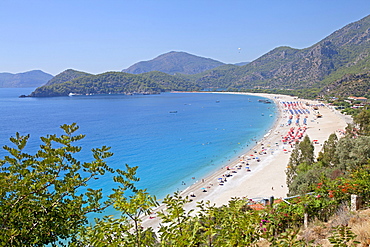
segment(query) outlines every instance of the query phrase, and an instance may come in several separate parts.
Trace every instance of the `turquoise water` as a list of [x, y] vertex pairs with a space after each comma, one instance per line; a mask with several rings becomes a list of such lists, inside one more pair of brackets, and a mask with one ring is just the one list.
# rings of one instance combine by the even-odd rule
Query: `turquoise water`
[[[111, 146], [114, 156], [108, 159], [108, 164], [115, 168], [123, 168], [126, 163], [132, 166], [139, 166], [138, 175], [141, 179], [138, 186], [142, 188], [147, 188], [149, 192], [160, 198], [177, 190], [181, 190], [232, 160], [254, 144], [256, 139], [260, 138], [271, 128], [277, 113], [274, 104], [265, 104], [257, 101], [260, 97], [253, 96], [226, 94], [198, 93], [166, 93], [158, 95], [136, 95], [132, 96], [116, 95], [81, 96], [44, 98], [17, 98], [22, 94], [29, 94], [33, 89], [0, 89], [0, 146], [10, 145], [9, 138], [17, 131], [23, 134], [31, 134], [31, 139], [27, 149], [30, 153], [34, 153], [40, 144], [39, 137], [48, 134], [61, 134], [60, 125], [76, 122], [80, 127], [79, 133], [86, 134], [86, 138], [79, 143], [84, 148], [79, 160], [91, 160], [89, 149], [105, 145]], [[108, 177], [93, 184], [94, 187], [100, 187], [107, 192], [114, 186]], [[5, 151], [0, 149], [0, 157], [5, 156]], [[183, 180], [187, 185], [182, 185]]]

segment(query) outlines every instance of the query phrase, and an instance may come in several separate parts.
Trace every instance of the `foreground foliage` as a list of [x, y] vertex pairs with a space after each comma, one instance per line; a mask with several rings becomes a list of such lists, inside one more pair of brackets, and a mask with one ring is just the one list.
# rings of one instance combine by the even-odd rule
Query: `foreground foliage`
[[24, 152], [29, 136], [16, 135], [10, 139], [14, 147], [5, 146], [4, 149], [10, 153], [0, 161], [0, 201], [1, 221], [0, 236], [3, 245], [27, 246], [54, 243], [59, 239], [65, 239], [69, 238], [73, 241], [81, 224], [86, 224], [86, 214], [90, 212], [100, 212], [109, 204], [102, 202], [102, 195], [101, 190], [88, 188], [84, 193], [78, 192], [80, 188], [86, 187], [88, 181], [99, 176], [112, 171], [106, 164], [104, 160], [112, 155], [107, 147], [98, 148], [92, 150], [94, 161], [82, 163], [75, 159], [73, 155], [81, 151], [81, 147], [72, 146], [74, 142], [83, 139], [83, 135], [72, 135], [78, 128], [75, 124], [61, 126], [66, 134], [60, 136], [52, 135], [41, 138], [40, 150], [34, 155], [29, 154]]
[[[81, 151], [81, 147], [72, 145], [76, 142], [84, 138], [84, 135], [74, 135], [78, 128], [76, 124], [60, 126], [66, 134], [60, 136], [50, 135], [41, 138], [42, 143], [39, 150], [33, 155], [23, 152], [30, 136], [22, 136], [17, 133], [10, 140], [15, 147], [4, 146], [3, 148], [9, 152], [9, 156], [5, 156], [0, 162], [0, 246], [40, 246], [50, 244], [63, 245], [77, 241], [76, 237], [88, 222], [87, 215], [92, 212], [97, 213], [101, 212], [111, 204], [133, 219], [139, 217], [141, 213], [146, 213], [149, 207], [156, 205], [155, 199], [142, 190], [135, 189], [133, 182], [139, 180], [134, 176], [137, 167], [132, 168], [127, 166], [127, 171], [114, 170], [107, 165], [105, 160], [113, 155], [106, 146], [92, 149], [93, 162], [80, 162], [74, 156]], [[101, 189], [95, 189], [89, 186], [89, 181], [97, 179], [107, 173], [117, 173], [113, 181], [119, 183], [118, 188], [110, 195], [103, 196]], [[127, 190], [133, 191], [134, 195], [129, 203], [123, 194]], [[141, 201], [147, 201], [147, 209], [142, 206]], [[140, 210], [136, 211], [135, 205], [140, 205]], [[130, 229], [130, 224], [125, 227]]]

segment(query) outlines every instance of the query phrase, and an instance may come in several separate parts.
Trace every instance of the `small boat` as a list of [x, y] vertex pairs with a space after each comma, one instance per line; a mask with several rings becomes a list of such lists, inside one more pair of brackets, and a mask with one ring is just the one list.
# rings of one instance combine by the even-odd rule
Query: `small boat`
[[268, 104], [271, 104], [272, 102], [268, 100], [265, 100], [261, 99], [257, 101], [260, 102]]
[[216, 103], [219, 103], [221, 101], [217, 100]]
[[168, 113], [177, 113], [177, 111], [171, 111]]
[[78, 96], [83, 94], [73, 93], [72, 92], [67, 95], [71, 97], [74, 96]]

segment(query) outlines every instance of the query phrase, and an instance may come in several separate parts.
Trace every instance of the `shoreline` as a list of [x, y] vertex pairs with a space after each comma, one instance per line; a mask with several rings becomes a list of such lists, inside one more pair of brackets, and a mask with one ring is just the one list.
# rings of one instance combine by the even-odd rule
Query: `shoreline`
[[[307, 134], [311, 141], [317, 140], [315, 146], [315, 157], [321, 149], [324, 142], [333, 133], [339, 134], [338, 130], [344, 130], [350, 119], [336, 111], [325, 106], [320, 106], [320, 110], [316, 111], [306, 104], [314, 105], [319, 103], [311, 100], [300, 99], [290, 96], [273, 94], [257, 93], [232, 93], [228, 92], [227, 94], [232, 94], [253, 95], [263, 97], [274, 101], [277, 112], [276, 120], [268, 132], [244, 153], [228, 162], [220, 169], [212, 172], [180, 192], [181, 197], [189, 196], [193, 201], [185, 205], [185, 210], [196, 209], [197, 202], [204, 201], [210, 201], [211, 205], [219, 206], [223, 205], [227, 205], [229, 200], [234, 197], [253, 199], [257, 201], [266, 198], [273, 196], [276, 198], [283, 198], [287, 196], [288, 190], [286, 183], [285, 169], [289, 161], [290, 153], [294, 148], [294, 144], [284, 144], [282, 138], [294, 127], [295, 131], [303, 131], [302, 138]], [[283, 106], [281, 102], [302, 102], [301, 107], [309, 109], [306, 125], [287, 124], [291, 113]], [[156, 231], [159, 226], [159, 220], [156, 216], [156, 212], [164, 210], [163, 204], [153, 210], [152, 216], [143, 217], [142, 227], [151, 227]], [[322, 118], [316, 118], [317, 113], [322, 114]], [[193, 198], [189, 195], [195, 195]]]
[[[226, 205], [232, 197], [245, 197], [252, 198], [248, 195], [231, 195], [230, 193], [229, 199], [223, 198], [218, 200], [214, 200], [216, 196], [218, 198], [221, 196], [217, 193], [225, 191], [223, 187], [230, 187], [230, 182], [234, 182], [234, 178], [238, 178], [242, 175], [247, 181], [249, 177], [253, 176], [268, 164], [265, 159], [265, 155], [256, 156], [254, 152], [260, 149], [259, 145], [269, 143], [270, 147], [272, 146], [271, 139], [276, 132], [279, 132], [279, 127], [282, 123], [282, 119], [283, 113], [278, 100], [277, 100], [281, 95], [257, 93], [231, 93], [229, 92], [225, 94], [235, 94], [259, 96], [268, 99], [273, 100], [276, 107], [277, 113], [276, 119], [268, 131], [264, 134], [262, 138], [258, 139], [254, 145], [247, 149], [245, 151], [242, 155], [234, 158], [218, 170], [212, 172], [204, 178], [204, 182], [200, 181], [191, 185], [179, 194], [183, 197], [189, 196], [189, 193], [196, 193], [198, 198], [194, 198], [193, 202], [188, 204], [189, 209], [195, 207], [197, 202], [202, 200], [205, 201], [209, 200], [209, 201], [217, 206]], [[224, 185], [215, 184], [222, 176], [230, 171], [231, 177], [226, 177], [227, 181]], [[201, 188], [207, 187], [207, 192], [201, 192]], [[211, 182], [213, 186], [207, 186], [207, 182]], [[255, 195], [252, 197], [265, 197], [267, 196]], [[250, 171], [246, 172], [247, 163]], [[242, 165], [241, 169], [237, 168], [238, 165]], [[260, 161], [255, 160], [257, 156]], [[231, 170], [226, 170], [228, 166]], [[235, 186], [235, 183], [231, 184]], [[212, 188], [216, 186], [217, 188]]]

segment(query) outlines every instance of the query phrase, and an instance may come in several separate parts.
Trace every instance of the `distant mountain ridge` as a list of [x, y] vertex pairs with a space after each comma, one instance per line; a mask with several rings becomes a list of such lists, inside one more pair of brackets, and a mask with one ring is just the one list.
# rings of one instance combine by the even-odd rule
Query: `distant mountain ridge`
[[[37, 89], [31, 96], [51, 96], [66, 95], [70, 92], [75, 93], [156, 93], [174, 90], [190, 90], [219, 89], [231, 91], [260, 90], [277, 90], [289, 92], [293, 90], [311, 90], [310, 95], [325, 94], [336, 91], [332, 88], [341, 84], [341, 88], [354, 90], [358, 94], [367, 87], [363, 85], [356, 87], [357, 78], [367, 78], [370, 70], [370, 15], [358, 21], [351, 23], [336, 31], [317, 43], [305, 49], [296, 49], [284, 46], [276, 48], [253, 61], [242, 66], [212, 61], [214, 68], [202, 71], [205, 67], [200, 66], [205, 60], [208, 65], [211, 59], [203, 58], [183, 52], [170, 52], [159, 56], [152, 60], [135, 64], [125, 71], [131, 69], [131, 73], [115, 72], [109, 72], [98, 75], [91, 75], [86, 73], [71, 70], [54, 78], [45, 86]], [[156, 71], [144, 72], [153, 69], [165, 71], [160, 72]], [[352, 77], [347, 75], [359, 75], [356, 77]], [[194, 74], [198, 70], [203, 72]]]
[[166, 73], [172, 75], [179, 73], [184, 74], [196, 74], [219, 66], [224, 65], [224, 63], [208, 58], [201, 57], [189, 54], [185, 52], [180, 52], [172, 51], [161, 55], [151, 60], [147, 61], [142, 61], [135, 64], [126, 69], [121, 71], [124, 72], [134, 74], [139, 74], [154, 71], [158, 71]]
[[40, 70], [33, 70], [26, 72], [13, 74], [11, 73], [0, 73], [0, 88], [13, 88], [34, 87], [39, 87], [47, 83], [53, 76]]

